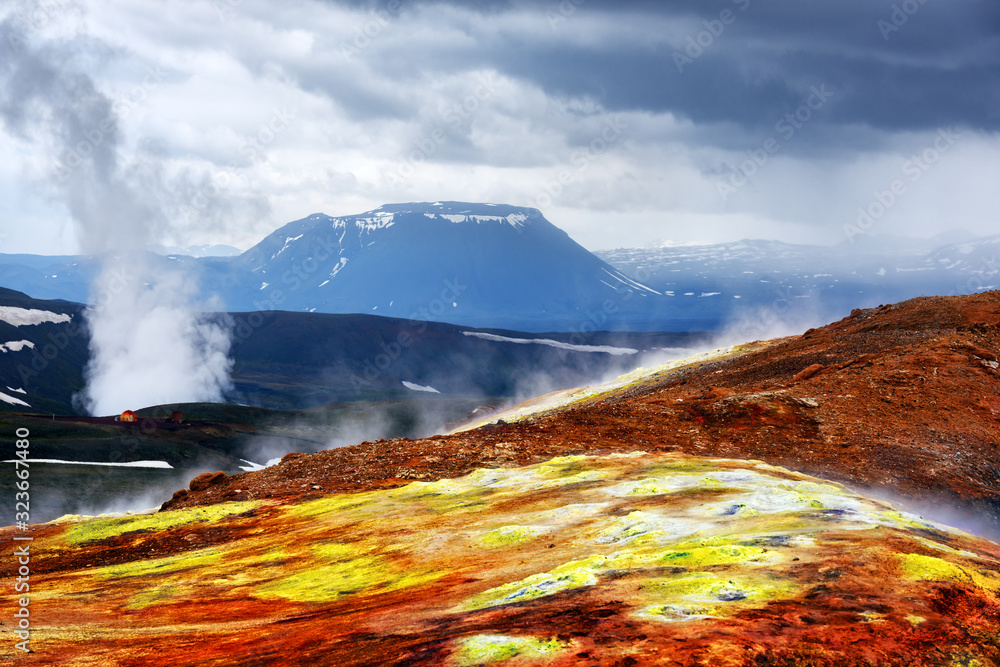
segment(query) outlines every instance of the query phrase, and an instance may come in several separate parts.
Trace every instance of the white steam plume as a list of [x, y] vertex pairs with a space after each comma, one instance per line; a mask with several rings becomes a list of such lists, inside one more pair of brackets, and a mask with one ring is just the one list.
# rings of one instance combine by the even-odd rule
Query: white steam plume
[[[112, 279], [120, 289], [113, 297], [101, 300], [87, 314], [91, 335], [91, 358], [86, 369], [87, 385], [82, 400], [90, 414], [113, 414], [125, 409], [166, 403], [216, 401], [231, 387], [230, 330], [228, 322], [214, 320], [192, 308], [196, 286], [176, 271], [164, 270], [157, 273], [151, 282], [144, 281], [142, 268], [136, 268], [133, 274], [126, 265], [120, 265], [126, 278], [119, 274]], [[139, 279], [127, 280], [130, 273]]]
[[90, 413], [105, 414], [167, 402], [219, 400], [229, 384], [229, 327], [203, 313], [194, 300], [195, 286], [165, 262], [156, 262], [144, 251], [152, 231], [166, 228], [170, 203], [158, 201], [158, 189], [139, 185], [137, 164], [123, 164], [119, 152], [122, 141], [119, 118], [112, 100], [95, 85], [93, 79], [74, 65], [76, 43], [45, 38], [44, 30], [33, 31], [29, 17], [37, 15], [38, 2], [23, 1], [0, 22], [0, 122], [6, 130], [53, 158], [52, 180], [58, 198], [65, 203], [75, 222], [86, 252], [101, 256], [103, 268], [91, 294], [95, 307], [88, 311], [91, 358], [86, 370], [87, 387], [78, 400]]

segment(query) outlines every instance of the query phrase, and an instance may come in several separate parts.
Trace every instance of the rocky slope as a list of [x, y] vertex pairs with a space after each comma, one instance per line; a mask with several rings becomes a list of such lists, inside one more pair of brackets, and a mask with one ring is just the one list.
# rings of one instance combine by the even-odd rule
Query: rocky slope
[[[486, 427], [430, 440], [380, 442], [324, 452], [251, 478], [228, 480], [203, 501], [212, 502], [237, 488], [273, 497], [295, 492], [307, 480], [332, 490], [351, 490], [377, 484], [398, 484], [418, 476], [434, 477], [461, 474], [480, 466], [525, 464], [565, 454], [642, 450], [757, 459], [906, 500], [922, 510], [956, 509], [952, 522], [971, 516], [990, 535], [1000, 535], [1000, 376], [997, 353], [1000, 348], [1000, 291], [968, 296], [922, 298], [854, 313], [842, 320], [795, 337], [755, 343], [627, 377], [626, 387], [560, 393], [555, 399], [493, 415], [475, 424]], [[185, 502], [203, 502], [200, 495]]]

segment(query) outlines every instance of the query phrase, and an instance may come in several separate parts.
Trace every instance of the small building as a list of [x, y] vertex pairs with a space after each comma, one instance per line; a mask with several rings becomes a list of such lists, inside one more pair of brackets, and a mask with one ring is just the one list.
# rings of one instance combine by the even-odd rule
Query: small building
[[179, 424], [183, 422], [183, 412], [175, 410], [171, 412], [170, 421]]
[[126, 410], [119, 416], [119, 421], [126, 422], [133, 422], [137, 421], [137, 416], [135, 412], [130, 410]]

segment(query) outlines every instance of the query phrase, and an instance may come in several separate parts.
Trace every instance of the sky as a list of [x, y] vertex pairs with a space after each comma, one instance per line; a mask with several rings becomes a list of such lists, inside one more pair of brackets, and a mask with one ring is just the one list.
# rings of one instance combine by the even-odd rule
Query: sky
[[[396, 202], [454, 200], [534, 206], [589, 250], [754, 238], [833, 245], [861, 234], [952, 237], [960, 229], [980, 236], [1000, 232], [1000, 6], [993, 0], [662, 0], [477, 1], [363, 0], [13, 0], [0, 10], [0, 253], [72, 254], [99, 247], [92, 235], [114, 236], [116, 227], [80, 223], [107, 215], [144, 229], [142, 243], [178, 246], [225, 243], [246, 249], [280, 226], [315, 212], [346, 216]], [[104, 179], [91, 190], [87, 178]]]

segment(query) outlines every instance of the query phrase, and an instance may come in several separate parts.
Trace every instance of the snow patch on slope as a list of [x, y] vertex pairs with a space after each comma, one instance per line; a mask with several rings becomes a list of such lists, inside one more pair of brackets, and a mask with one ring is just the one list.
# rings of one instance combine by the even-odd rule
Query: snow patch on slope
[[33, 407], [27, 403], [17, 398], [8, 395], [0, 391], [0, 400], [11, 405], [20, 405], [26, 407]]
[[465, 331], [461, 333], [466, 336], [480, 338], [488, 341], [521, 344], [539, 344], [572, 351], [605, 353], [617, 356], [637, 354], [638, 349], [607, 346], [583, 345], [571, 344], [549, 339], [527, 339], [515, 338], [480, 332], [473, 332]]
[[11, 341], [6, 343], [0, 344], [0, 352], [7, 353], [8, 351], [13, 352], [18, 352], [22, 350], [26, 347], [34, 350], [35, 346], [33, 342], [26, 340], [21, 340], [19, 341]]
[[262, 465], [245, 459], [239, 459], [248, 465], [243, 466], [238, 466], [241, 470], [249, 472], [261, 470], [276, 465], [281, 462], [281, 457], [268, 459], [267, 463]]
[[460, 223], [471, 222], [476, 224], [480, 224], [490, 222], [497, 222], [509, 224], [515, 228], [520, 228], [524, 227], [524, 222], [528, 218], [524, 213], [514, 213], [507, 216], [484, 215], [480, 215], [468, 213], [458, 214], [424, 214], [431, 218], [438, 217], [449, 220], [454, 223]]
[[302, 238], [303, 234], [293, 237], [287, 237], [283, 247], [272, 256], [272, 260], [283, 252], [288, 248], [290, 244], [299, 239]]
[[[45, 463], [71, 465], [80, 465], [114, 467], [152, 468], [161, 469], [174, 469], [167, 461], [145, 460], [126, 462], [102, 462], [72, 461], [56, 459], [43, 459], [27, 459], [26, 463]], [[14, 463], [21, 460], [5, 460], [4, 463]]]
[[333, 269], [329, 277], [332, 278], [334, 277], [345, 267], [349, 260], [344, 257], [340, 257], [337, 265]]
[[431, 393], [440, 393], [440, 391], [430, 386], [424, 386], [413, 383], [406, 381], [402, 381], [402, 384], [407, 388], [414, 391], [424, 392]]
[[370, 217], [352, 216], [334, 219], [333, 226], [335, 229], [352, 227], [360, 231], [372, 231], [393, 226], [395, 222], [393, 213], [387, 212], [374, 211]]
[[25, 309], [16, 307], [0, 306], [0, 320], [16, 327], [30, 325], [35, 325], [48, 322], [57, 323], [70, 322], [73, 316], [66, 314], [59, 314], [48, 311], [33, 309]]
[[648, 292], [653, 294], [660, 295], [661, 293], [653, 289], [634, 280], [623, 274], [616, 272], [612, 273], [606, 269], [602, 270], [614, 279], [629, 287]]

